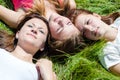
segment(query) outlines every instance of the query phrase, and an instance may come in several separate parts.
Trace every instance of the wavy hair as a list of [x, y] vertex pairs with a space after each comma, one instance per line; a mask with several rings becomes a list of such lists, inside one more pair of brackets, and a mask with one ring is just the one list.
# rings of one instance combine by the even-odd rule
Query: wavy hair
[[[88, 10], [82, 9], [74, 9], [69, 11], [68, 11], [66, 15], [75, 25], [75, 21], [78, 15], [83, 14], [92, 14], [94, 13]], [[100, 15], [101, 16], [101, 20], [105, 22], [105, 23], [109, 25], [113, 23], [115, 19], [119, 17], [120, 16], [120, 12], [115, 12], [104, 16]]]
[[47, 54], [48, 48], [48, 38], [50, 35], [50, 31], [48, 23], [48, 21], [43, 17], [38, 14], [34, 13], [30, 13], [32, 14], [27, 14], [23, 20], [21, 20], [21, 21], [18, 25], [17, 30], [12, 34], [7, 34], [9, 33], [3, 30], [0, 30], [0, 48], [3, 48], [7, 50], [8, 51], [13, 51], [14, 50], [16, 46], [18, 41], [15, 37], [16, 32], [20, 30], [27, 21], [33, 18], [37, 18], [40, 19], [47, 25], [48, 31], [47, 40], [46, 38], [45, 47], [43, 51], [41, 51], [43, 52], [39, 51], [34, 55], [34, 58], [39, 58], [41, 54], [42, 55], [45, 55], [41, 53], [45, 53], [46, 52]]
[[[81, 14], [92, 14], [94, 13], [88, 10], [82, 9], [73, 9], [69, 11], [68, 11], [66, 15], [66, 17], [68, 17], [73, 23], [74, 25], [75, 23], [75, 21], [78, 15], [79, 16]], [[120, 16], [120, 12], [115, 12], [104, 16], [100, 15], [101, 16], [101, 20], [107, 24], [109, 25], [113, 23], [115, 19], [119, 17]], [[83, 36], [82, 36], [86, 45], [91, 45], [95, 43], [97, 41], [94, 40], [90, 40]], [[96, 40], [98, 41], [100, 40]]]
[[67, 39], [62, 41], [53, 39], [54, 38], [50, 38], [49, 43], [51, 47], [57, 51], [65, 53], [69, 53], [72, 54], [72, 53], [81, 51], [81, 49], [82, 49], [87, 46], [85, 45], [80, 33], [79, 34], [75, 34], [71, 36], [71, 37]]
[[[70, 7], [69, 0], [64, 0], [63, 5], [62, 3], [62, 7], [60, 4], [58, 0], [47, 0], [51, 3], [49, 4], [53, 4], [55, 7], [55, 9], [59, 14], [63, 15], [67, 14], [65, 13], [70, 10]], [[44, 0], [34, 0], [34, 4], [32, 9], [29, 9], [33, 12], [37, 12], [37, 13], [45, 15], [45, 7]]]

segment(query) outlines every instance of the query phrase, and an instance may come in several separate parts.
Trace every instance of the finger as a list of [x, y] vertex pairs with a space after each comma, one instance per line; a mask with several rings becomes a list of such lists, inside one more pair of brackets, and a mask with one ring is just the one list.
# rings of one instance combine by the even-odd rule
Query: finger
[[57, 80], [57, 76], [56, 76], [55, 72], [53, 72], [53, 76], [54, 78], [52, 79]]

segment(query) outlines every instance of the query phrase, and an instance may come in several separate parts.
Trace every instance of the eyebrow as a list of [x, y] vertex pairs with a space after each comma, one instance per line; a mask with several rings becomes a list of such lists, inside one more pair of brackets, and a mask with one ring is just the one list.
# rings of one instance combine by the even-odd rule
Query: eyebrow
[[[44, 29], [42, 27], [38, 27], [38, 29]], [[33, 26], [36, 26], [34, 25], [36, 24], [32, 23]]]

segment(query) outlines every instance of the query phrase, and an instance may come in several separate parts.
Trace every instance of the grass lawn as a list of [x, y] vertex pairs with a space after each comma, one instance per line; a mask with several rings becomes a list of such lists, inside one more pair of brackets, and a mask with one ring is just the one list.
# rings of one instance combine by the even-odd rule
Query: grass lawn
[[[54, 64], [54, 68], [58, 77], [58, 80], [120, 80], [120, 77], [118, 77], [109, 72], [102, 67], [99, 61], [98, 56], [99, 55], [101, 51], [100, 51], [104, 44], [105, 43], [101, 41], [97, 43], [96, 44], [85, 49], [82, 52], [76, 53], [77, 54], [72, 56], [68, 54], [64, 55], [66, 58], [62, 59], [64, 58], [61, 59], [56, 56], [51, 58], [52, 59]], [[77, 6], [77, 8], [84, 8], [102, 15], [105, 15], [113, 12], [120, 11], [120, 0], [76, 0]], [[12, 9], [12, 3], [11, 5], [10, 0], [0, 0], [0, 4], [6, 6], [8, 8]], [[2, 22], [0, 22], [0, 29], [3, 29], [9, 31], [7, 32], [11, 32], [11, 30]]]

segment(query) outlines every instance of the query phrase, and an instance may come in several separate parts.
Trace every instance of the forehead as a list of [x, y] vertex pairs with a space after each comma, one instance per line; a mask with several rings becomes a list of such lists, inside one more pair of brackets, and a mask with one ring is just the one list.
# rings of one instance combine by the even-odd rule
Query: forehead
[[95, 17], [93, 15], [89, 14], [80, 14], [76, 17], [75, 22], [76, 23], [77, 22], [81, 23], [86, 21], [90, 19], [93, 19]]
[[29, 20], [23, 25], [33, 25], [41, 29], [44, 29], [47, 33], [48, 31], [48, 27], [46, 23], [41, 19], [37, 18], [33, 18]]
[[33, 18], [29, 20], [25, 23], [30, 24], [35, 24], [41, 26], [46, 26], [47, 27], [46, 23], [41, 19], [37, 18]]
[[28, 19], [27, 23], [31, 23], [32, 22], [40, 24], [43, 23], [41, 24], [46, 24], [44, 21], [38, 18], [33, 18], [29, 20]]
[[82, 17], [87, 17], [88, 14], [79, 14], [77, 17], [77, 18], [82, 19], [82, 18], [85, 19]]

